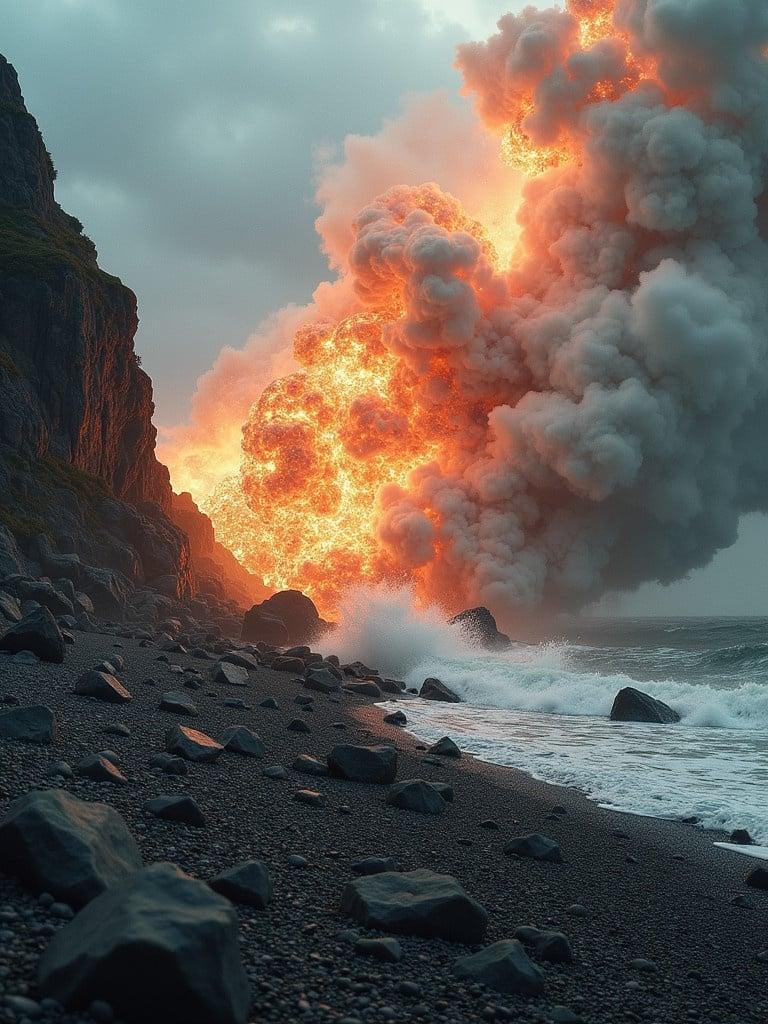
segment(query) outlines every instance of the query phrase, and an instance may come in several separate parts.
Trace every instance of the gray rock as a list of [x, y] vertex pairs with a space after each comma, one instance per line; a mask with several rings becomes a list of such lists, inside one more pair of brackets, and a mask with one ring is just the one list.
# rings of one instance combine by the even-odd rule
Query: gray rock
[[329, 773], [333, 776], [357, 782], [387, 784], [394, 781], [397, 771], [397, 749], [390, 745], [362, 746], [350, 744], [341, 744], [332, 748], [327, 758]]
[[461, 758], [461, 751], [454, 741], [447, 736], [444, 736], [435, 743], [429, 749], [432, 754], [444, 757], [457, 758]]
[[210, 762], [216, 760], [224, 750], [223, 746], [206, 734], [188, 727], [177, 725], [167, 731], [166, 736], [166, 751], [192, 762], [201, 763]]
[[353, 949], [356, 955], [371, 957], [386, 962], [396, 962], [402, 959], [402, 947], [396, 939], [390, 937], [368, 938], [360, 937], [354, 943]]
[[288, 723], [286, 727], [288, 731], [300, 733], [310, 733], [311, 731], [309, 724], [305, 720], [298, 718], [294, 718]]
[[321, 807], [324, 803], [324, 795], [314, 790], [305, 789], [301, 789], [294, 792], [293, 797], [294, 801], [316, 807]]
[[14, 707], [0, 712], [0, 738], [11, 739], [43, 745], [50, 745], [58, 738], [59, 732], [58, 722], [52, 710], [44, 705], [33, 705], [21, 707]]
[[109, 723], [100, 729], [104, 734], [118, 736], [126, 738], [131, 736], [131, 730], [123, 723]]
[[437, 815], [444, 812], [446, 805], [446, 801], [434, 785], [422, 779], [411, 779], [397, 783], [391, 787], [387, 796], [386, 802], [392, 806], [422, 814]]
[[355, 875], [371, 875], [386, 872], [391, 872], [396, 871], [396, 864], [393, 858], [380, 856], [373, 856], [354, 861], [350, 864], [350, 868]]
[[277, 702], [274, 698], [268, 697], [261, 701], [258, 705], [262, 708], [273, 710], [277, 710], [279, 706]]
[[508, 994], [539, 995], [544, 989], [544, 974], [529, 958], [520, 942], [515, 939], [498, 941], [470, 955], [458, 958], [453, 965], [453, 971], [458, 977], [475, 983], [479, 983], [500, 992]]
[[666, 704], [632, 687], [624, 687], [616, 696], [610, 714], [610, 720], [615, 721], [645, 722], [659, 724], [672, 724], [680, 721], [680, 715]]
[[3, 590], [0, 590], [0, 624], [4, 618], [8, 623], [16, 623], [20, 621], [22, 617], [20, 605], [17, 599]]
[[132, 698], [130, 693], [115, 676], [102, 671], [90, 670], [82, 674], [76, 682], [73, 688], [74, 693], [81, 696], [87, 696], [99, 700], [111, 703], [128, 703]]
[[150, 766], [159, 768], [167, 774], [178, 775], [186, 775], [188, 771], [187, 762], [180, 757], [164, 752], [157, 752], [151, 756], [149, 762]]
[[260, 860], [249, 860], [238, 864], [222, 872], [208, 882], [211, 888], [234, 903], [265, 909], [272, 898], [272, 887], [267, 866]]
[[383, 720], [386, 724], [401, 726], [405, 725], [407, 722], [407, 716], [401, 711], [398, 710], [384, 715]]
[[575, 959], [569, 940], [563, 933], [557, 931], [541, 930], [528, 926], [523, 926], [515, 930], [515, 937], [525, 945], [532, 948], [538, 959], [558, 963], [572, 963]]
[[229, 661], [220, 661], [214, 667], [211, 674], [212, 682], [217, 685], [227, 685], [243, 687], [248, 686], [248, 669], [240, 665], [234, 664]]
[[288, 672], [300, 675], [304, 673], [305, 667], [304, 663], [301, 658], [295, 657], [277, 656], [272, 661], [270, 667], [275, 671]]
[[239, 955], [237, 917], [229, 902], [172, 864], [154, 864], [95, 899], [54, 937], [39, 962], [38, 985], [41, 994], [73, 1009], [85, 1009], [96, 999], [107, 1000], [116, 1015], [131, 1024], [157, 1020], [167, 1024], [246, 1024], [250, 1001], [249, 985]]
[[74, 906], [81, 906], [144, 866], [138, 848], [122, 817], [113, 808], [101, 803], [83, 802], [61, 790], [33, 791], [13, 801], [2, 813], [0, 820], [0, 866], [4, 872], [15, 876], [35, 892], [47, 892]]
[[160, 710], [176, 714], [180, 714], [192, 716], [197, 716], [199, 712], [196, 704], [192, 701], [188, 695], [181, 691], [168, 691], [162, 695], [159, 705]]
[[562, 864], [563, 860], [562, 852], [558, 844], [548, 837], [538, 833], [533, 833], [526, 835], [515, 837], [506, 843], [504, 849], [505, 854], [531, 858], [538, 860]]
[[265, 745], [259, 736], [246, 726], [241, 725], [229, 728], [222, 738], [222, 744], [226, 750], [246, 756], [258, 758], [263, 757], [266, 751]]
[[353, 694], [361, 696], [371, 697], [377, 700], [381, 700], [384, 696], [382, 690], [378, 684], [370, 679], [364, 681], [348, 682], [343, 685], [344, 690]]
[[185, 794], [162, 795], [146, 801], [144, 806], [147, 811], [156, 817], [197, 827], [204, 827], [206, 823], [205, 818], [199, 806], [192, 796]]
[[333, 693], [338, 692], [340, 688], [340, 684], [337, 678], [332, 672], [325, 668], [315, 668], [308, 670], [302, 684], [311, 690], [322, 693]]
[[262, 771], [262, 775], [273, 780], [285, 780], [288, 776], [288, 771], [284, 766], [278, 765], [274, 765], [263, 769]]
[[485, 934], [488, 918], [487, 913], [481, 905], [469, 897], [455, 878], [420, 869], [406, 873], [388, 872], [360, 877], [348, 883], [342, 894], [341, 913], [367, 928], [471, 944], [479, 943]]
[[109, 782], [115, 784], [126, 784], [128, 780], [111, 759], [100, 754], [90, 754], [76, 764], [76, 773], [97, 782]]
[[493, 614], [486, 608], [481, 606], [463, 611], [450, 620], [450, 625], [458, 625], [467, 640], [471, 643], [476, 644], [491, 650], [504, 650], [510, 647], [511, 642], [509, 636], [500, 632]]
[[305, 754], [300, 754], [294, 761], [292, 765], [292, 769], [303, 774], [318, 776], [324, 776], [328, 774], [328, 770], [327, 765], [312, 756]]
[[754, 888], [764, 890], [768, 890], [768, 868], [757, 864], [749, 873], [746, 878], [746, 884]]
[[448, 687], [439, 680], [433, 677], [426, 678], [418, 695], [423, 699], [454, 703], [461, 702], [461, 698]]
[[227, 652], [219, 658], [219, 663], [229, 663], [243, 668], [249, 671], [255, 670], [259, 668], [259, 661], [255, 656], [246, 652], [233, 650]]
[[65, 642], [59, 627], [50, 611], [42, 606], [25, 615], [0, 638], [0, 650], [6, 650], [15, 653], [22, 651], [30, 651], [46, 662], [63, 663], [65, 655]]

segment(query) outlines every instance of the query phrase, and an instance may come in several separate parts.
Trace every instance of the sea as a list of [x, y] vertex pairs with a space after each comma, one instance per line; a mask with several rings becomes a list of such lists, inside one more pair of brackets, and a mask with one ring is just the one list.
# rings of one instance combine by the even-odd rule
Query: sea
[[[516, 638], [509, 650], [494, 654], [471, 643], [435, 609], [416, 610], [408, 592], [374, 592], [355, 595], [344, 608], [343, 626], [328, 644], [348, 659], [356, 659], [417, 689], [428, 676], [438, 677], [462, 698], [460, 705], [412, 699], [405, 708], [409, 732], [428, 743], [449, 734], [463, 750], [486, 762], [516, 768], [548, 783], [576, 788], [606, 808], [659, 818], [692, 819], [704, 829], [747, 829], [757, 844], [768, 847], [768, 618], [587, 618], [552, 623], [551, 636], [532, 642]], [[679, 725], [612, 723], [608, 716], [617, 691], [632, 685], [667, 703], [682, 716]]]

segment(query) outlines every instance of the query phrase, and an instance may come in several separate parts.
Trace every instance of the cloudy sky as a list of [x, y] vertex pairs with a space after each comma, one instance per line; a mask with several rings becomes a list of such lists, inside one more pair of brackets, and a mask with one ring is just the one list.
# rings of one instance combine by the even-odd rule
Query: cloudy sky
[[[224, 345], [240, 346], [269, 312], [289, 302], [305, 302], [327, 271], [315, 238], [313, 192], [318, 161], [332, 159], [347, 133], [374, 133], [386, 118], [398, 115], [404, 95], [444, 89], [455, 95], [459, 81], [451, 61], [456, 42], [488, 34], [502, 8], [491, 0], [205, 0], [0, 0], [3, 54], [16, 66], [29, 108], [37, 118], [58, 169], [58, 197], [63, 207], [80, 218], [99, 249], [103, 267], [117, 274], [138, 293], [141, 324], [136, 346], [155, 384], [158, 424], [167, 426], [185, 418], [194, 383]], [[768, 530], [761, 518], [745, 521], [741, 543], [692, 580], [667, 589], [648, 587], [625, 602], [626, 612], [683, 613], [768, 611], [768, 579], [764, 569]]]

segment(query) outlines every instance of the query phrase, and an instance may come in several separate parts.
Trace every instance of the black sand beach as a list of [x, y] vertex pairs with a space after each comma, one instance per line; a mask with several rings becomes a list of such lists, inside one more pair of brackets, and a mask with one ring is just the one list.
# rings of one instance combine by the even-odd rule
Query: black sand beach
[[[294, 702], [311, 694], [294, 675], [261, 668], [251, 673], [248, 688], [210, 684], [212, 661], [173, 652], [159, 662], [160, 647], [109, 634], [76, 633], [63, 667], [0, 656], [0, 699], [50, 706], [60, 723], [60, 739], [50, 748], [0, 740], [0, 808], [29, 789], [62, 787], [83, 800], [108, 802], [124, 816], [147, 861], [172, 861], [203, 881], [243, 859], [262, 858], [268, 866], [275, 893], [265, 912], [238, 907], [243, 962], [253, 990], [251, 1020], [341, 1022], [512, 1020], [524, 1022], [725, 1022], [757, 1024], [768, 1019], [768, 963], [756, 956], [768, 946], [768, 894], [743, 885], [752, 861], [712, 846], [715, 835], [684, 825], [603, 811], [576, 792], [544, 785], [512, 770], [494, 768], [465, 757], [436, 764], [406, 732], [382, 723], [382, 710], [358, 695], [314, 693], [311, 710]], [[392, 857], [403, 871], [422, 867], [454, 876], [490, 914], [485, 944], [509, 937], [524, 924], [566, 933], [576, 955], [575, 964], [542, 964], [546, 979], [543, 997], [505, 995], [455, 978], [451, 965], [470, 949], [443, 941], [400, 936], [403, 958], [392, 964], [357, 955], [338, 905], [354, 860], [377, 855]], [[38, 959], [54, 931], [65, 923], [10, 877], [0, 877], [0, 1020], [91, 1020], [89, 1014], [68, 1014], [39, 1000], [35, 978]], [[390, 741], [399, 747], [398, 780], [417, 778], [450, 783], [456, 798], [439, 817], [424, 816], [385, 805], [386, 787], [300, 774], [290, 767], [299, 753], [324, 759], [334, 743]], [[266, 756], [258, 760], [227, 753], [214, 764], [190, 765], [187, 776], [166, 775], [148, 766], [151, 754], [164, 749], [164, 732], [177, 721], [219, 738], [230, 725], [246, 724], [264, 740]], [[134, 699], [118, 707], [73, 695], [70, 689], [81, 672], [117, 652], [126, 660], [121, 677]], [[78, 777], [53, 782], [45, 773], [54, 760], [75, 765], [86, 753], [115, 750], [128, 784], [99, 783]], [[192, 794], [207, 818], [203, 828], [153, 818], [142, 808], [147, 798], [181, 792]], [[564, 864], [504, 856], [503, 846], [512, 836], [541, 831], [561, 844]], [[200, 711], [194, 719], [157, 710], [162, 692], [183, 689], [184, 676], [171, 672], [171, 663], [200, 670], [202, 687], [185, 691]], [[300, 788], [316, 789], [325, 799], [320, 808], [299, 803], [292, 796]], [[261, 774], [271, 764], [288, 768], [287, 778], [275, 781]], [[104, 726], [118, 721], [130, 728], [130, 736], [105, 735]], [[287, 731], [288, 722], [297, 717], [307, 720], [309, 733]], [[224, 707], [226, 699], [243, 700], [247, 708]], [[258, 706], [267, 697], [275, 698], [277, 710]], [[293, 855], [306, 859], [306, 866], [292, 866]], [[740, 894], [750, 906], [732, 904]]]

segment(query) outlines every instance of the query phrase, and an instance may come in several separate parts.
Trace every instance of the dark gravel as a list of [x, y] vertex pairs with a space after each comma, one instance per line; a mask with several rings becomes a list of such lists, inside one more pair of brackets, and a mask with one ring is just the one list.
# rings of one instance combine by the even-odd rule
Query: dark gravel
[[[383, 711], [359, 693], [314, 694], [314, 705], [300, 711], [311, 732], [289, 732], [297, 695], [308, 692], [290, 673], [256, 670], [247, 689], [211, 683], [210, 666], [193, 655], [169, 654], [170, 663], [158, 661], [159, 647], [105, 634], [77, 634], [63, 665], [22, 664], [0, 655], [0, 698], [50, 705], [59, 720], [60, 737], [52, 748], [0, 740], [0, 805], [36, 786], [60, 786], [82, 799], [106, 801], [123, 813], [147, 861], [172, 860], [197, 878], [208, 879], [243, 860], [260, 859], [268, 865], [275, 894], [265, 912], [238, 905], [244, 965], [253, 986], [252, 1020], [377, 1024], [383, 1022], [548, 1021], [763, 1024], [768, 1018], [768, 962], [756, 956], [768, 947], [768, 893], [744, 887], [752, 861], [712, 847], [713, 835], [686, 825], [606, 812], [572, 791], [549, 787], [511, 770], [486, 766], [466, 756], [439, 762], [399, 728], [383, 724]], [[356, 954], [356, 940], [375, 937], [338, 916], [339, 900], [353, 863], [372, 856], [391, 857], [401, 869], [427, 868], [454, 875], [491, 915], [486, 943], [512, 938], [521, 925], [565, 933], [574, 949], [575, 964], [541, 963], [546, 983], [542, 997], [505, 996], [453, 976], [453, 961], [473, 949], [437, 941], [398, 936], [403, 959], [390, 962]], [[27, 894], [15, 881], [0, 875], [0, 1020], [110, 1021], [110, 1007], [94, 1006], [91, 1015], [68, 1015], [36, 999], [35, 974], [38, 957], [52, 933], [72, 915], [69, 907]], [[338, 725], [345, 725], [344, 743], [393, 742], [401, 750], [398, 777], [450, 783], [456, 796], [439, 817], [417, 815], [386, 805], [387, 786], [358, 784], [330, 777], [313, 776], [310, 786], [324, 797], [321, 805], [294, 800], [309, 779], [290, 767], [301, 753], [323, 759], [339, 738]], [[267, 751], [261, 760], [226, 752], [215, 763], [189, 764], [187, 774], [175, 776], [150, 767], [150, 757], [163, 749], [166, 730], [178, 721], [221, 739], [230, 727], [244, 724], [261, 736]], [[70, 693], [80, 673], [116, 653], [127, 665], [120, 676], [135, 699], [118, 707]], [[77, 776], [53, 780], [45, 773], [54, 761], [76, 764], [107, 746], [117, 753], [127, 784], [118, 786]], [[194, 693], [199, 715], [192, 720], [158, 710], [162, 694], [184, 681], [170, 666], [194, 667], [203, 673], [203, 685]], [[194, 797], [208, 824], [197, 828], [153, 817], [143, 808], [147, 799], [179, 793]], [[540, 832], [556, 840], [563, 852], [563, 864], [504, 856], [504, 844], [517, 835]], [[277, 764], [289, 769], [284, 780], [265, 777], [261, 769]], [[245, 700], [246, 709], [224, 705], [233, 696]], [[746, 890], [750, 908], [730, 902]], [[131, 731], [112, 730], [106, 744], [105, 727], [120, 723]], [[271, 697], [279, 708], [260, 706]]]

